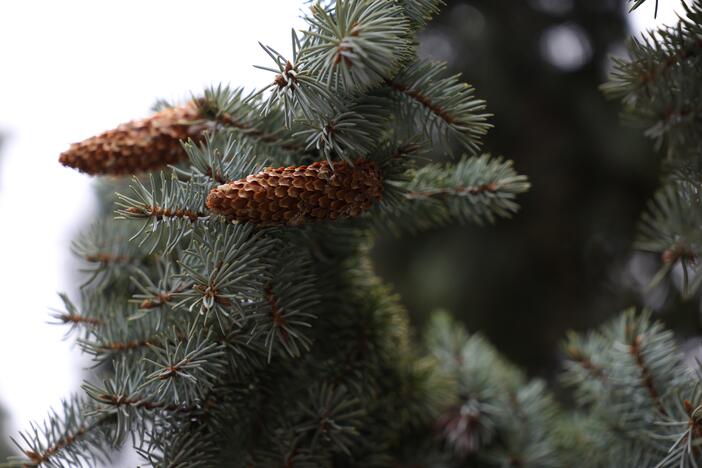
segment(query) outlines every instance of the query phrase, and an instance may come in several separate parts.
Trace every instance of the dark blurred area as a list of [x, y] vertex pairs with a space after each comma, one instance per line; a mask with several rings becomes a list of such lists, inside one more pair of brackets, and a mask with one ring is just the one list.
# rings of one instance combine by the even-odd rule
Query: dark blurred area
[[624, 54], [624, 42], [630, 34], [624, 0], [475, 0], [447, 2], [447, 6], [422, 37], [423, 55], [447, 61], [451, 72], [460, 72], [488, 104], [494, 126], [485, 141], [485, 151], [513, 159], [518, 171], [529, 176], [533, 188], [518, 200], [523, 208], [513, 220], [501, 220], [494, 227], [458, 226], [424, 233], [412, 238], [379, 240], [375, 250], [379, 272], [396, 287], [420, 331], [433, 310], [444, 307], [463, 320], [471, 332], [481, 331], [508, 357], [534, 374], [548, 375], [558, 367], [559, 345], [568, 329], [590, 329], [624, 308], [641, 302], [638, 293], [625, 284], [637, 219], [657, 184], [658, 159], [640, 130], [626, 128], [618, 121], [619, 103], [606, 101], [597, 87], [606, 80], [611, 54]]

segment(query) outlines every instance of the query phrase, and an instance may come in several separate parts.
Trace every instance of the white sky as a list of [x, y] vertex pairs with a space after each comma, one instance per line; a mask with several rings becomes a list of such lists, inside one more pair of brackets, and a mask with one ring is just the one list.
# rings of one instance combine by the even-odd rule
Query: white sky
[[[271, 75], [253, 68], [252, 64], [268, 64], [268, 57], [257, 45], [258, 39], [282, 52], [289, 51], [290, 27], [303, 27], [299, 16], [302, 0], [217, 1], [143, 0], [94, 1], [88, 0], [0, 1], [0, 132], [9, 136], [0, 153], [0, 368], [0, 403], [9, 413], [9, 433], [14, 434], [31, 420], [43, 421], [48, 409], [80, 386], [86, 361], [72, 345], [72, 340], [61, 341], [65, 328], [47, 324], [51, 307], [62, 308], [56, 291], [74, 292], [69, 245], [81, 223], [92, 217], [94, 202], [90, 189], [90, 178], [58, 165], [58, 155], [72, 143], [131, 119], [144, 116], [157, 98], [182, 99], [210, 84], [222, 82], [251, 87], [267, 83]], [[635, 13], [632, 20], [638, 29], [652, 26], [654, 0]], [[658, 22], [674, 22], [670, 6], [678, 1], [661, 0]]]

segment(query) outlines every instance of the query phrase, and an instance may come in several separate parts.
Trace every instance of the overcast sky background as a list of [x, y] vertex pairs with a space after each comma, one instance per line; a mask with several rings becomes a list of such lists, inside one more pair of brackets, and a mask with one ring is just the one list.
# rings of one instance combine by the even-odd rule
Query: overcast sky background
[[[269, 64], [269, 57], [256, 45], [259, 40], [284, 53], [290, 50], [290, 28], [304, 26], [299, 18], [303, 0], [260, 0], [256, 2], [159, 0], [81, 1], [24, 0], [0, 2], [0, 133], [6, 137], [0, 153], [0, 399], [0, 405], [9, 413], [8, 430], [13, 436], [31, 420], [43, 421], [50, 406], [58, 407], [60, 400], [79, 388], [87, 362], [70, 340], [62, 340], [65, 328], [47, 324], [51, 308], [62, 308], [57, 291], [76, 291], [69, 271], [73, 267], [69, 246], [82, 222], [93, 217], [95, 205], [90, 188], [91, 179], [57, 164], [58, 155], [73, 143], [132, 119], [146, 116], [156, 99], [182, 100], [210, 85], [222, 82], [254, 88], [270, 81], [270, 74], [253, 68], [252, 64]], [[662, 0], [657, 20], [653, 19], [654, 0], [650, 1], [631, 16], [633, 28], [640, 30], [675, 21], [674, 8], [679, 8], [679, 0]]]

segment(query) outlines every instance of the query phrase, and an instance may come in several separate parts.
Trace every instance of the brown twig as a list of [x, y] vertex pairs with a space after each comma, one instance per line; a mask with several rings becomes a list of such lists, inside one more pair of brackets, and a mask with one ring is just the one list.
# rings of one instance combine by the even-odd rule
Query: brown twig
[[164, 218], [187, 218], [192, 222], [196, 222], [199, 218], [207, 216], [203, 213], [190, 210], [165, 208], [158, 206], [152, 206], [148, 207], [131, 207], [126, 210], [128, 213], [140, 215], [145, 215], [156, 218], [160, 220]]
[[157, 344], [157, 342], [151, 339], [146, 339], [142, 340], [118, 341], [103, 343], [97, 348], [104, 351], [126, 351], [135, 349], [143, 347], [147, 347], [152, 346]]
[[594, 377], [602, 382], [606, 382], [607, 378], [605, 371], [600, 367], [593, 363], [589, 356], [584, 355], [579, 349], [569, 348], [567, 352], [571, 360], [572, 360], [579, 365]]
[[400, 83], [391, 79], [386, 79], [385, 81], [389, 86], [398, 91], [405, 94], [421, 104], [447, 123], [452, 124], [456, 122], [455, 117], [450, 114], [440, 106], [432, 101], [429, 97], [410, 87], [402, 83]]
[[86, 261], [90, 262], [107, 263], [126, 263], [131, 261], [130, 257], [123, 255], [116, 255], [108, 253], [99, 252], [94, 254], [88, 254], [83, 257]]
[[678, 51], [656, 66], [643, 69], [639, 76], [639, 82], [643, 85], [649, 84], [656, 80], [661, 74], [684, 60], [692, 57], [700, 51], [702, 51], [702, 39], [698, 39], [690, 44], [686, 47], [682, 48]]
[[269, 282], [266, 286], [265, 290], [267, 301], [271, 309], [271, 316], [274, 326], [278, 329], [284, 341], [288, 339], [288, 333], [285, 327], [286, 323], [283, 311], [280, 307], [277, 299], [273, 292], [272, 286]]
[[181, 292], [185, 290], [190, 285], [184, 285], [178, 287], [171, 291], [161, 291], [157, 294], [151, 298], [147, 298], [142, 301], [139, 306], [140, 309], [151, 309], [159, 307], [171, 301], [173, 295]]
[[303, 152], [305, 149], [293, 142], [286, 141], [278, 135], [274, 133], [268, 133], [256, 128], [255, 126], [248, 122], [243, 121], [223, 112], [217, 116], [217, 121], [227, 126], [233, 127], [241, 131], [251, 137], [268, 144], [274, 144], [279, 146], [286, 151], [295, 152]]
[[99, 396], [101, 402], [110, 405], [118, 407], [121, 406], [129, 406], [140, 409], [153, 410], [159, 409], [176, 412], [185, 412], [185, 413], [197, 411], [200, 408], [193, 406], [187, 406], [172, 404], [167, 404], [163, 402], [153, 402], [148, 400], [133, 398], [123, 395], [103, 394]]
[[58, 452], [66, 447], [71, 445], [80, 437], [88, 431], [91, 427], [81, 426], [75, 433], [66, 435], [57, 441], [57, 442], [40, 453], [32, 450], [26, 450], [22, 452], [32, 461], [33, 465], [24, 464], [25, 467], [33, 466], [37, 466], [47, 461]]
[[57, 318], [65, 324], [70, 323], [78, 325], [79, 324], [84, 324], [92, 326], [97, 326], [102, 324], [102, 321], [96, 318], [92, 317], [88, 317], [78, 314], [69, 313], [65, 313], [57, 316]]
[[643, 339], [642, 335], [637, 335], [629, 347], [629, 351], [641, 373], [641, 380], [650, 397], [661, 414], [668, 415], [660, 399], [659, 391], [656, 389], [652, 374], [644, 360], [641, 348]]
[[461, 196], [466, 194], [475, 195], [483, 193], [494, 193], [498, 191], [501, 186], [497, 183], [487, 183], [483, 185], [453, 188], [439, 188], [430, 190], [410, 192], [404, 195], [410, 199], [427, 199], [434, 196], [451, 195]]

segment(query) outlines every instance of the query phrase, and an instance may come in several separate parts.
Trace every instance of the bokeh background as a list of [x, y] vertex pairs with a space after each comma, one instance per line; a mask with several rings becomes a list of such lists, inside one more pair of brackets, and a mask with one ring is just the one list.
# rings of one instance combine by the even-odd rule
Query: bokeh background
[[423, 53], [448, 61], [452, 72], [460, 72], [487, 102], [495, 126], [487, 136], [485, 150], [514, 159], [518, 171], [529, 176], [533, 189], [519, 201], [523, 208], [513, 221], [501, 221], [494, 227], [456, 227], [425, 233], [413, 239], [386, 239], [376, 248], [384, 275], [395, 283], [417, 323], [422, 323], [437, 305], [461, 317], [471, 331], [483, 331], [500, 350], [533, 373], [549, 376], [558, 364], [558, 344], [567, 330], [589, 328], [623, 308], [641, 301], [638, 285], [629, 276], [632, 259], [630, 249], [638, 216], [657, 183], [658, 160], [639, 131], [622, 127], [618, 121], [619, 102], [607, 102], [597, 87], [606, 80], [612, 55], [623, 55], [625, 38], [638, 26], [628, 16], [624, 2], [612, 0], [475, 0], [452, 1], [423, 37]]
[[[606, 78], [612, 55], [623, 55], [626, 36], [674, 20], [679, 0], [662, 3], [654, 19], [653, 0], [629, 16], [623, 0], [449, 0], [446, 8], [421, 36], [421, 54], [449, 62], [450, 72], [460, 72], [487, 102], [495, 126], [486, 139], [485, 150], [513, 159], [518, 170], [531, 178], [532, 191], [519, 199], [523, 208], [513, 220], [482, 228], [456, 226], [402, 239], [379, 239], [374, 251], [378, 269], [402, 296], [419, 334], [430, 312], [444, 307], [462, 319], [471, 331], [482, 331], [498, 348], [532, 374], [551, 378], [558, 369], [558, 346], [566, 330], [591, 328], [630, 304], [654, 305], [671, 325], [688, 336], [699, 332], [696, 305], [677, 307], [666, 292], [643, 293], [643, 286], [655, 267], [655, 260], [630, 250], [638, 216], [657, 184], [658, 157], [639, 131], [620, 126], [617, 103], [607, 102], [597, 88]], [[64, 331], [47, 323], [51, 307], [61, 307], [55, 292], [64, 291], [77, 298], [70, 242], [97, 210], [89, 178], [59, 166], [56, 158], [69, 144], [125, 121], [146, 115], [157, 98], [181, 100], [213, 83], [230, 82], [252, 89], [268, 78], [250, 65], [267, 61], [257, 40], [288, 51], [290, 26], [303, 27], [298, 15], [305, 1], [265, 0], [255, 2], [184, 1], [29, 1], [0, 3], [0, 244], [0, 406], [4, 407], [4, 432], [13, 435], [31, 420], [43, 420], [47, 408], [78, 388], [88, 361], [62, 337]]]

